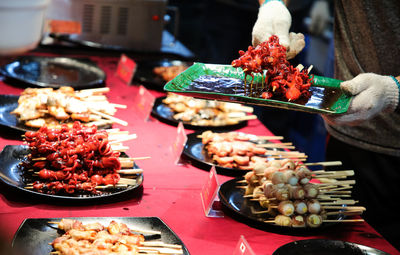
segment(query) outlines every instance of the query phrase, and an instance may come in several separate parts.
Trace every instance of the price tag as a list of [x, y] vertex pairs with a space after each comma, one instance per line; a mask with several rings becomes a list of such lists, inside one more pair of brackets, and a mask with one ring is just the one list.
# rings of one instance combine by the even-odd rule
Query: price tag
[[50, 33], [70, 34], [81, 34], [81, 23], [77, 21], [57, 20], [49, 20], [48, 23], [48, 28]]
[[179, 122], [178, 126], [177, 127], [177, 136], [171, 148], [172, 148], [172, 152], [175, 159], [175, 164], [178, 165], [180, 161], [180, 157], [187, 141], [187, 136], [185, 132], [184, 127], [182, 122]]
[[243, 235], [241, 235], [241, 236], [233, 254], [234, 255], [255, 255], [254, 251], [252, 250], [250, 246], [247, 242]]
[[210, 168], [210, 173], [205, 184], [204, 185], [200, 194], [204, 212], [207, 218], [208, 217], [224, 217], [223, 213], [222, 211], [217, 209], [219, 206], [219, 201], [217, 198], [217, 194], [220, 186], [217, 177], [215, 166], [212, 166], [211, 170]]
[[137, 94], [134, 100], [136, 108], [136, 112], [140, 114], [142, 118], [146, 121], [148, 120], [152, 109], [154, 104], [155, 98], [145, 87], [141, 85]]
[[124, 54], [122, 54], [118, 63], [116, 74], [119, 78], [127, 84], [130, 85], [136, 71], [136, 69], [137, 65], [135, 61], [131, 59]]

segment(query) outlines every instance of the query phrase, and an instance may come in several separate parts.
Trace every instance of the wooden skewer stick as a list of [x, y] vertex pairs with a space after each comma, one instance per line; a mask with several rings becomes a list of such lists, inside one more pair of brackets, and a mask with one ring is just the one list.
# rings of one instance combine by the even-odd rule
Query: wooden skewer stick
[[339, 181], [331, 183], [313, 183], [320, 186], [329, 185], [351, 185], [356, 183], [356, 181], [354, 180], [342, 180], [344, 181]]
[[294, 145], [290, 142], [285, 142], [287, 143], [273, 143], [261, 144], [257, 144], [257, 146], [262, 147], [267, 147], [265, 148], [271, 147], [273, 148], [279, 146], [290, 146]]
[[304, 68], [305, 67], [301, 64], [299, 64], [295, 67], [300, 71], [302, 71]]
[[[321, 221], [324, 222], [329, 223], [340, 222], [344, 222], [342, 223], [348, 222], [346, 223], [353, 222], [364, 222], [364, 220], [362, 219], [351, 219], [335, 220], [331, 220], [325, 219]], [[265, 220], [267, 221], [263, 221], [266, 223], [275, 223], [275, 220]]]
[[337, 211], [327, 212], [324, 214], [328, 216], [331, 215], [338, 215], [340, 214], [348, 216], [352, 216], [361, 215], [363, 212], [363, 210], [349, 210], [347, 211]]
[[245, 115], [247, 116], [235, 117], [230, 117], [230, 119], [238, 121], [251, 120], [257, 119], [257, 116], [255, 115]]
[[101, 119], [101, 120], [94, 121], [85, 123], [83, 123], [83, 125], [88, 126], [93, 126], [91, 125], [99, 126], [108, 125], [114, 123], [114, 121], [110, 120]]
[[114, 103], [110, 103], [110, 105], [116, 108], [126, 109], [127, 107], [127, 105], [118, 104]]
[[119, 143], [135, 139], [137, 138], [137, 135], [135, 134], [130, 134], [132, 135], [125, 136], [119, 139], [109, 141], [110, 146], [111, 145], [117, 143]]
[[115, 146], [111, 146], [111, 149], [115, 151], [125, 152], [126, 151], [130, 148], [126, 146], [119, 146], [113, 145]]
[[324, 209], [329, 209], [340, 210], [344, 210], [346, 211], [351, 210], [349, 211], [354, 210], [358, 210], [365, 211], [366, 209], [365, 207], [359, 206], [343, 206], [338, 205], [334, 206], [323, 206]]
[[333, 220], [328, 219], [324, 219], [323, 222], [331, 223], [342, 222], [364, 222], [364, 219], [346, 219], [338, 220], [340, 219], [335, 220], [331, 219]]
[[136, 185], [137, 182], [136, 179], [122, 178], [120, 178], [118, 182], [118, 184], [123, 184], [132, 185]]
[[108, 132], [108, 134], [109, 138], [114, 137], [119, 137], [125, 135], [129, 135], [129, 131], [115, 131], [113, 132]]
[[124, 126], [127, 126], [128, 124], [127, 122], [112, 116], [99, 111], [93, 109], [89, 109], [90, 112], [94, 113], [103, 117], [110, 120], [114, 121], [116, 123], [120, 124]]
[[351, 200], [338, 200], [334, 202], [320, 202], [320, 203], [322, 206], [327, 205], [340, 205], [338, 204], [345, 205], [353, 205], [357, 203], [359, 201]]
[[177, 244], [169, 244], [159, 241], [148, 241], [144, 242], [139, 243], [144, 246], [160, 247], [171, 248], [178, 249], [182, 249], [182, 246]]
[[307, 163], [303, 164], [306, 166], [312, 166], [316, 165], [329, 166], [338, 166], [342, 165], [342, 162], [340, 161], [329, 161], [325, 162], [321, 162]]
[[355, 174], [354, 170], [342, 170], [340, 171], [327, 171], [319, 173], [314, 173], [314, 171], [311, 173], [315, 176], [319, 178], [325, 177], [336, 176], [353, 176]]
[[308, 73], [310, 73], [311, 69], [312, 71], [313, 65], [310, 65], [308, 69], [307, 70]]
[[143, 169], [136, 168], [138, 169], [123, 169], [116, 171], [120, 174], [125, 174], [129, 175], [130, 174], [139, 174], [143, 173]]
[[339, 190], [329, 190], [323, 191], [325, 190], [320, 190], [320, 193], [323, 194], [333, 194], [331, 193], [338, 194], [349, 194], [353, 193], [351, 191], [341, 190], [337, 191]]
[[101, 87], [103, 88], [99, 88], [85, 89], [77, 91], [79, 93], [92, 93], [90, 94], [97, 93], [106, 93], [110, 91], [110, 88], [108, 87]]
[[308, 156], [304, 153], [302, 153], [298, 151], [279, 151], [271, 150], [267, 150], [265, 154], [266, 155], [281, 155], [292, 156], [290, 155], [296, 156], [305, 157]]
[[263, 140], [281, 140], [285, 138], [282, 136], [257, 136], [258, 139]]
[[137, 247], [139, 251], [139, 252], [146, 251], [155, 251], [159, 252], [156, 254], [183, 254], [183, 250], [181, 249], [164, 248], [152, 247], [144, 247], [139, 246]]

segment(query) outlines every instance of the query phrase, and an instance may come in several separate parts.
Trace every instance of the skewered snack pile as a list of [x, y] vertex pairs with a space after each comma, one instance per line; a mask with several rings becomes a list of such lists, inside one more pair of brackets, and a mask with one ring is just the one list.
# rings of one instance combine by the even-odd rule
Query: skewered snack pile
[[182, 72], [186, 70], [188, 67], [184, 65], [177, 65], [175, 66], [162, 66], [156, 67], [153, 69], [153, 73], [159, 76], [165, 81], [167, 82], [173, 79]]
[[[312, 228], [319, 227], [324, 222], [333, 222], [362, 221], [362, 219], [348, 220], [330, 220], [327, 216], [340, 214], [349, 215], [359, 215], [366, 209], [358, 206], [349, 206], [355, 204], [356, 201], [342, 198], [350, 197], [352, 185], [356, 182], [353, 180], [336, 180], [339, 179], [344, 179], [348, 176], [354, 175], [354, 171], [349, 170], [341, 171], [311, 171], [302, 163], [286, 159], [284, 160], [275, 160], [268, 162], [258, 162], [253, 171], [245, 173], [245, 179], [239, 183], [245, 183], [247, 186], [240, 186], [245, 189], [245, 197], [257, 202], [267, 210], [261, 211], [252, 209], [254, 214], [264, 214], [270, 217], [275, 217], [271, 220], [268, 219], [264, 222], [273, 223], [280, 226], [295, 227], [308, 227]], [[309, 182], [313, 179], [321, 182]], [[328, 211], [332, 209], [337, 211]]]
[[245, 114], [253, 112], [253, 107], [243, 106], [239, 104], [208, 100], [198, 99], [193, 98], [172, 93], [168, 93], [167, 97], [162, 102], [170, 108], [174, 112], [173, 119], [199, 126], [219, 126], [236, 124], [244, 120], [251, 119], [255, 119], [256, 115], [247, 115]]
[[[59, 230], [65, 231], [65, 234], [55, 239], [51, 244], [55, 250], [51, 254], [65, 255], [69, 254], [82, 255], [97, 254], [130, 255], [145, 254], [149, 253], [154, 254], [183, 254], [182, 246], [174, 244], [166, 244], [162, 242], [146, 242], [141, 230], [130, 229], [125, 223], [119, 223], [115, 221], [111, 221], [107, 227], [99, 223], [94, 223], [84, 224], [78, 220], [68, 219], [63, 219], [57, 223]], [[161, 234], [153, 231], [150, 233]]]
[[17, 115], [19, 121], [25, 125], [30, 127], [39, 128], [45, 125], [49, 127], [56, 127], [62, 124], [67, 124], [72, 125], [74, 121], [80, 121], [86, 123], [98, 125], [112, 124], [114, 122], [118, 123], [122, 125], [127, 125], [127, 123], [113, 117], [116, 112], [116, 107], [125, 108], [125, 106], [116, 104], [109, 103], [107, 99], [103, 94], [109, 91], [109, 88], [101, 88], [76, 91], [71, 87], [60, 87], [57, 91], [52, 88], [27, 88], [21, 94], [18, 100], [18, 107], [10, 113]]
[[255, 47], [249, 46], [246, 52], [239, 50], [240, 57], [237, 59], [232, 61], [232, 66], [237, 68], [241, 67], [245, 74], [245, 92], [246, 90], [246, 79], [249, 74], [252, 78], [250, 89], [250, 94], [252, 94], [253, 87], [254, 75], [256, 73], [262, 74], [261, 94], [263, 98], [267, 99], [272, 98], [284, 98], [289, 101], [294, 101], [303, 98], [308, 99], [311, 95], [309, 89], [313, 78], [309, 74], [309, 70], [300, 70], [291, 65], [286, 58], [286, 48], [279, 44], [279, 39], [276, 35], [272, 35], [269, 40], [261, 43]]
[[281, 143], [274, 143], [260, 144], [260, 138], [272, 140], [278, 140], [283, 138], [275, 136], [267, 137], [259, 137], [243, 133], [237, 132], [215, 133], [211, 131], [206, 131], [201, 134], [202, 141], [205, 151], [210, 158], [221, 167], [230, 168], [234, 168], [246, 170], [253, 170], [256, 163], [260, 161], [266, 161], [273, 157], [280, 157], [284, 158], [288, 157], [299, 158], [305, 157], [305, 155], [301, 153], [293, 151], [278, 151], [273, 149], [280, 148], [293, 148], [289, 144]]
[[[62, 125], [60, 129], [51, 129], [45, 126], [41, 128], [36, 132], [29, 131], [25, 133], [25, 140], [29, 147], [30, 153], [21, 164], [22, 169], [27, 173], [37, 177], [31, 186], [26, 187], [42, 193], [51, 194], [60, 194], [58, 193], [70, 194], [78, 192], [82, 192], [92, 194], [100, 194], [99, 185], [114, 186], [123, 183], [132, 185], [136, 184], [135, 179], [120, 178], [121, 167], [133, 167], [133, 160], [128, 159], [126, 160], [120, 157], [120, 151], [127, 149], [117, 140], [112, 140], [110, 133], [105, 130], [98, 130], [95, 125], [88, 127], [84, 126], [79, 122], [75, 122], [71, 128], [66, 125]], [[132, 169], [131, 173], [135, 178], [137, 173], [141, 173], [141, 169]], [[134, 138], [133, 136], [127, 138]]]

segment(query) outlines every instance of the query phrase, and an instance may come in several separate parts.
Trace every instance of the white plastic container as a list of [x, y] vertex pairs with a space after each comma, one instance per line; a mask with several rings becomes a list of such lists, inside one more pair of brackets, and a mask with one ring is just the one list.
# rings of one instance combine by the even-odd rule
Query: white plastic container
[[50, 0], [0, 0], [0, 55], [15, 55], [23, 53], [36, 47], [42, 36], [44, 26], [45, 14], [46, 9], [49, 4]]

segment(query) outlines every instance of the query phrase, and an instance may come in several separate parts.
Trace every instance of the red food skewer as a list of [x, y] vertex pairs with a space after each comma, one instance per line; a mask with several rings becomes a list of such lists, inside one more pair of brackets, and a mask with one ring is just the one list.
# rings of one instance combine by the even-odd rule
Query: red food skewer
[[[25, 139], [31, 152], [21, 166], [25, 169], [34, 169], [39, 170], [38, 175], [39, 179], [33, 183], [33, 189], [39, 192], [50, 194], [65, 193], [73, 193], [77, 191], [84, 191], [96, 194], [100, 193], [95, 187], [99, 185], [115, 185], [120, 181], [120, 176], [118, 172], [121, 168], [121, 164], [119, 158], [120, 152], [112, 150], [111, 146], [108, 139], [108, 133], [97, 129], [94, 125], [90, 127], [84, 126], [79, 122], [75, 122], [71, 128], [65, 125], [58, 129], [51, 129], [44, 126], [36, 132], [29, 131], [25, 133]], [[38, 158], [44, 158], [47, 160], [34, 161]]]
[[[238, 68], [238, 67], [242, 68], [245, 74], [245, 94], [247, 90], [246, 85], [247, 76], [250, 75], [252, 79], [250, 90], [250, 94], [252, 94], [252, 87], [254, 79], [254, 73], [258, 73], [262, 74], [262, 91], [261, 96], [266, 99], [267, 99], [277, 96], [285, 97], [288, 101], [293, 101], [302, 98], [309, 98], [311, 95], [309, 91], [313, 77], [309, 75], [308, 70], [300, 70], [292, 66], [286, 59], [286, 48], [279, 44], [279, 39], [276, 35], [272, 35], [268, 41], [263, 42], [256, 47], [249, 46], [247, 51], [239, 51], [240, 58], [232, 61], [232, 66]], [[265, 88], [264, 83], [269, 84]]]

